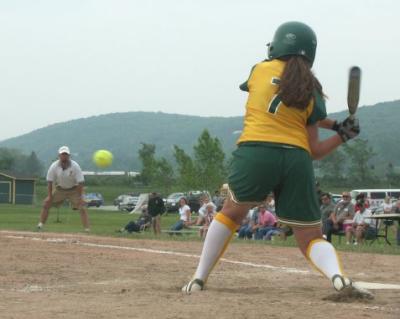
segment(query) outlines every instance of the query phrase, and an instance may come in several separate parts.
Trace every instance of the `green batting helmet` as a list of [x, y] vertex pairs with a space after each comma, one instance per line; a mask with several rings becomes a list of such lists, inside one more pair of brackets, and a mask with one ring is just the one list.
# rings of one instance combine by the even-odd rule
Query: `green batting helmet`
[[273, 41], [267, 45], [269, 46], [268, 53], [269, 60], [290, 55], [297, 55], [304, 56], [312, 65], [314, 61], [317, 44], [317, 39], [313, 30], [307, 25], [303, 23], [294, 21], [292, 22], [287, 22], [278, 27], [274, 35]]

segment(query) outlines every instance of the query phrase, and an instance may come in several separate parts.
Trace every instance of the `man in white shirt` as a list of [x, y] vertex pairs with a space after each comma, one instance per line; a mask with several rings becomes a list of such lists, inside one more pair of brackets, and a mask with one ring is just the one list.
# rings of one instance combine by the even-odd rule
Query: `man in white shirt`
[[50, 208], [53, 206], [60, 206], [67, 198], [71, 203], [73, 210], [79, 210], [82, 223], [86, 232], [89, 232], [89, 221], [87, 211], [85, 207], [86, 204], [83, 198], [83, 191], [84, 177], [81, 169], [78, 163], [70, 159], [70, 149], [66, 146], [61, 146], [58, 151], [58, 155], [59, 159], [51, 164], [47, 174], [48, 190], [48, 195], [44, 201], [43, 207], [40, 216], [40, 221], [37, 227], [39, 231], [42, 229], [47, 220]]

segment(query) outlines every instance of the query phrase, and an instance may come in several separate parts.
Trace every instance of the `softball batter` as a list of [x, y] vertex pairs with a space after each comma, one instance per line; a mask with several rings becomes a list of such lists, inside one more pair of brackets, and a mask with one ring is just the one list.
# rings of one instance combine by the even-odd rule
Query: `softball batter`
[[[332, 282], [334, 288], [339, 291], [356, 291], [351, 282], [343, 273], [334, 247], [322, 237], [320, 221], [321, 217], [316, 195], [312, 160], [322, 158], [343, 143], [357, 136], [360, 130], [357, 121], [344, 120], [341, 124], [327, 119], [323, 92], [320, 83], [311, 71], [315, 56], [317, 44], [316, 35], [310, 27], [301, 22], [286, 22], [278, 28], [268, 50], [268, 59], [254, 66], [248, 80], [239, 87], [249, 93], [244, 120], [244, 127], [238, 142], [238, 147], [233, 153], [233, 159], [229, 179], [229, 195], [220, 213], [216, 215], [209, 228], [199, 263], [192, 280], [181, 289], [186, 293], [202, 290], [212, 269], [223, 254], [231, 238], [250, 208], [266, 198], [271, 191], [275, 193], [276, 211], [279, 221], [292, 227], [297, 242], [302, 253], [314, 266]], [[318, 126], [338, 131], [334, 136], [322, 141], [318, 137]]]

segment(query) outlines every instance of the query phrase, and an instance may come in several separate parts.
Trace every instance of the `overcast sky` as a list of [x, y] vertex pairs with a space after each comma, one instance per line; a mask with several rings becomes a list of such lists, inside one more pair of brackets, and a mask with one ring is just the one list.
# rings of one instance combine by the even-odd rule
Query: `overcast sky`
[[0, 140], [19, 135], [58, 122], [107, 113], [133, 111], [154, 111], [205, 116], [243, 116], [246, 94], [238, 89], [238, 85], [246, 79], [252, 66], [266, 57], [266, 44], [272, 39], [275, 29], [283, 22], [297, 20], [309, 24], [317, 34], [318, 45], [314, 71], [319, 78], [329, 99], [327, 103], [328, 113], [346, 109], [347, 72], [351, 65], [359, 65], [363, 71], [361, 106], [400, 98], [398, 74], [400, 70], [400, 1], [380, 0], [287, 0], [283, 1], [253, 0], [130, 0], [35, 0], [0, 0], [0, 103], [1, 107]]

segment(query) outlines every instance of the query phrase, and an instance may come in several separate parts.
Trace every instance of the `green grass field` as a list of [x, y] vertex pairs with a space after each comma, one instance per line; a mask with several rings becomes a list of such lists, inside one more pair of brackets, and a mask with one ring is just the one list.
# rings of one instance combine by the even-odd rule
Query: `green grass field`
[[[198, 234], [192, 234], [180, 236], [171, 236], [164, 234], [160, 237], [155, 237], [150, 230], [141, 233], [123, 234], [115, 232], [132, 220], [136, 220], [138, 216], [135, 214], [129, 214], [116, 211], [110, 211], [95, 209], [89, 209], [89, 214], [91, 225], [91, 235], [118, 237], [125, 237], [135, 239], [181, 240], [191, 240], [200, 241]], [[35, 231], [40, 211], [40, 206], [30, 205], [16, 205], [0, 204], [0, 229], [5, 230]], [[58, 211], [55, 207], [50, 211], [50, 215], [44, 231], [63, 233], [82, 233], [83, 229], [81, 223], [78, 213], [66, 207], [61, 207]], [[340, 250], [345, 251], [364, 252], [384, 254], [400, 254], [400, 246], [395, 245], [394, 231], [393, 227], [388, 230], [390, 234], [389, 238], [393, 245], [391, 246], [386, 244], [382, 238], [376, 241], [371, 245], [367, 244], [362, 246], [346, 246], [344, 238], [340, 244], [337, 236], [333, 236], [334, 240], [333, 244]], [[278, 239], [273, 241], [246, 241], [235, 239], [234, 242], [238, 244], [251, 242], [255, 245], [263, 245], [296, 246], [293, 236], [284, 241]], [[178, 215], [174, 213], [162, 216], [162, 229], [168, 230], [178, 219]]]
[[[137, 193], [146, 193], [154, 190], [153, 189], [139, 188], [134, 188], [129, 186], [123, 185], [85, 185], [85, 193], [101, 193], [103, 196], [106, 204], [109, 205], [113, 204], [113, 200], [119, 195], [128, 193], [132, 192]], [[46, 197], [47, 193], [47, 185], [41, 184], [36, 186], [36, 202], [39, 203]], [[342, 194], [341, 193], [344, 189], [330, 189], [329, 191], [332, 193]], [[162, 195], [166, 196], [169, 194], [164, 194]], [[175, 190], [178, 191], [185, 191], [183, 190]], [[157, 189], [153, 191], [158, 191]]]
[[[0, 205], [0, 229], [13, 230], [36, 231], [36, 227], [41, 209], [39, 206], [23, 205]], [[109, 211], [89, 208], [89, 215], [91, 226], [91, 233], [96, 235], [107, 236], [122, 236], [115, 231], [126, 225], [129, 221], [138, 219], [138, 214], [130, 214], [117, 211]], [[67, 207], [60, 207], [60, 209], [52, 208], [47, 222], [45, 226], [45, 231], [65, 233], [70, 233], [83, 232], [83, 228], [80, 219], [79, 213]], [[178, 214], [173, 214], [164, 215], [162, 219], [162, 228], [167, 229], [178, 220]], [[141, 237], [153, 237], [150, 231], [142, 234], [137, 235]], [[133, 238], [135, 234], [129, 236]]]
[[[112, 188], [108, 185], [89, 185], [85, 187], [85, 193], [100, 193], [104, 196], [105, 204], [109, 205], [113, 205], [113, 200], [120, 195], [132, 192], [138, 193], [145, 192], [149, 192], [149, 190], [141, 189], [135, 189], [131, 187], [122, 185], [112, 185]], [[36, 190], [36, 202], [40, 204], [47, 195], [47, 185], [37, 185]]]

